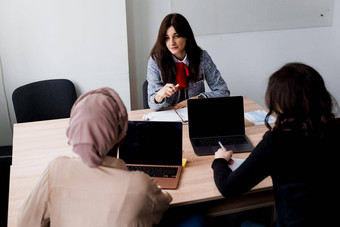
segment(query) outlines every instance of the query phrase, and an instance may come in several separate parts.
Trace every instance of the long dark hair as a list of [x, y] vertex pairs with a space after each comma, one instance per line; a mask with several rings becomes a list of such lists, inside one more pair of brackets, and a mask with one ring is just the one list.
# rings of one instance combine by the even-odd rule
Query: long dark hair
[[158, 38], [151, 51], [150, 55], [155, 61], [160, 69], [163, 83], [174, 83], [176, 80], [176, 67], [172, 57], [171, 53], [166, 46], [165, 41], [166, 32], [169, 27], [173, 26], [178, 34], [178, 35], [187, 39], [186, 42], [185, 49], [187, 54], [187, 58], [189, 62], [189, 66], [190, 74], [189, 80], [193, 80], [195, 81], [199, 80], [199, 67], [202, 50], [197, 44], [195, 40], [193, 32], [188, 22], [185, 17], [178, 13], [174, 13], [166, 16], [161, 23], [158, 34]]
[[321, 76], [316, 70], [309, 66], [301, 63], [290, 63], [285, 65], [271, 76], [269, 79], [268, 85], [265, 96], [266, 104], [269, 110], [267, 117], [272, 114], [276, 114], [277, 119], [273, 128], [265, 121], [266, 125], [269, 130], [277, 130], [302, 132], [304, 135], [322, 137], [327, 129], [328, 124], [335, 119], [332, 110], [337, 103], [330, 93], [326, 89], [324, 81]]

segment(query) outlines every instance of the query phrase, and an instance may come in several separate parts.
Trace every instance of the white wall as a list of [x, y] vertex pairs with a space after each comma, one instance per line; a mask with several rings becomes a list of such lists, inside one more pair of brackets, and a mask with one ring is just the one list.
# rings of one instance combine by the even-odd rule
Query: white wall
[[[340, 90], [338, 87], [340, 83], [340, 3], [334, 0], [333, 22], [332, 26], [311, 28], [279, 30], [212, 35], [196, 36], [196, 40], [201, 47], [209, 52], [231, 91], [232, 95], [244, 95], [249, 97], [264, 107], [264, 95], [268, 78], [271, 74], [284, 64], [293, 61], [299, 61], [310, 65], [319, 71], [323, 77], [329, 90], [340, 104]], [[155, 0], [144, 0], [143, 5], [137, 13], [131, 6], [127, 5], [127, 14], [128, 18], [135, 17], [135, 21], [144, 25], [142, 26], [133, 26], [133, 38], [130, 37], [131, 32], [128, 28], [128, 36], [140, 45], [131, 46], [129, 41], [129, 58], [132, 54], [136, 57], [134, 65], [130, 65], [130, 71], [134, 70], [136, 75], [138, 86], [141, 87], [141, 82], [146, 78], [147, 57], [155, 41], [159, 26], [163, 18], [167, 14], [172, 12], [169, 6], [172, 0], [162, 0], [155, 4]], [[134, 93], [131, 89], [131, 98], [133, 105], [132, 109], [142, 108], [142, 99], [141, 92]], [[149, 15], [154, 15], [153, 20], [148, 20]], [[127, 0], [133, 2], [138, 2], [138, 0]]]
[[143, 108], [142, 95], [142, 85], [146, 78], [147, 63], [150, 52], [153, 45], [156, 40], [160, 23], [160, 22], [169, 12], [171, 8], [170, 0], [126, 0], [127, 20], [128, 41], [129, 53], [129, 67], [130, 77], [131, 103], [132, 109], [139, 109]]
[[0, 108], [0, 146], [11, 145], [12, 143], [12, 129], [10, 123], [9, 115], [8, 111], [6, 98], [3, 83], [1, 57], [0, 59]]
[[296, 0], [292, 1], [282, 0], [241, 0], [237, 1], [233, 0], [184, 0], [171, 0], [172, 6], [170, 10], [183, 14], [190, 22], [192, 28], [196, 35], [225, 34], [229, 33], [259, 31], [282, 29], [302, 28], [327, 26], [331, 25], [334, 0]]
[[12, 119], [15, 119], [11, 96], [14, 89], [24, 84], [39, 80], [54, 78], [68, 78], [75, 84], [78, 95], [90, 90], [105, 86], [114, 88], [120, 95], [127, 109], [131, 109], [130, 102], [130, 93], [128, 60], [126, 16], [126, 5], [125, 0], [42, 0], [29, 1], [23, 0], [0, 0], [0, 54], [2, 61], [5, 89]]

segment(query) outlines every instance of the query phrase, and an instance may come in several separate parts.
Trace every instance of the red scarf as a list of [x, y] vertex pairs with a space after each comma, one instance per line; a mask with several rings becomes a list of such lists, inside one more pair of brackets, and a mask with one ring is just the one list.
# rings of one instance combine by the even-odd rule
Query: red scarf
[[178, 90], [183, 89], [188, 89], [188, 85], [187, 78], [189, 76], [189, 72], [188, 67], [182, 62], [178, 62], [180, 63], [176, 63], [176, 80], [177, 84], [179, 84]]

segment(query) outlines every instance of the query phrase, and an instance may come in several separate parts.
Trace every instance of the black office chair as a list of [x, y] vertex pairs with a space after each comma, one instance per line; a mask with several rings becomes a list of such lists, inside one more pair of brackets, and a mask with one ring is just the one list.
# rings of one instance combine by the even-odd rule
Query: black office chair
[[148, 100], [148, 91], [147, 93], [148, 87], [148, 82], [149, 81], [145, 80], [142, 87], [143, 93], [143, 108], [145, 109], [149, 109]]
[[12, 95], [12, 99], [17, 120], [18, 123], [36, 121], [64, 118], [70, 117], [70, 111], [77, 97], [76, 91], [74, 85], [70, 80], [64, 79], [50, 79], [52, 80], [47, 80], [35, 82], [19, 87], [15, 89]]

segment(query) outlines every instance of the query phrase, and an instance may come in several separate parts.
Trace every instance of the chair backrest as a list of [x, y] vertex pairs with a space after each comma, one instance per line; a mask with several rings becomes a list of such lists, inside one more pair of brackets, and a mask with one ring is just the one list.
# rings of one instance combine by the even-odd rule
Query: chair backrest
[[145, 80], [142, 87], [143, 93], [143, 108], [145, 109], [149, 109], [148, 100], [148, 91], [147, 93], [148, 87], [148, 82], [149, 81]]
[[70, 80], [64, 79], [54, 79], [50, 80], [47, 80], [35, 82], [19, 87], [15, 89], [12, 95], [12, 99], [17, 120], [18, 123], [36, 121], [56, 119], [69, 117], [71, 109], [77, 97], [76, 91], [74, 85]]

